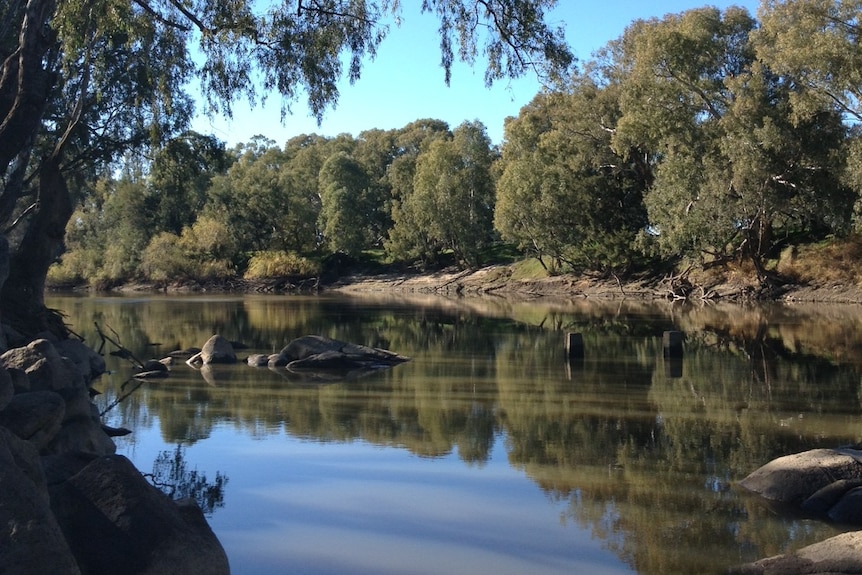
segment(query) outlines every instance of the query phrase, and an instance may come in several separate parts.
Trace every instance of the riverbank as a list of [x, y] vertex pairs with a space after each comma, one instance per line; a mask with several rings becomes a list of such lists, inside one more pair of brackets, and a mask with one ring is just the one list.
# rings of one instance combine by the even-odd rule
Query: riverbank
[[612, 299], [656, 299], [742, 301], [769, 301], [842, 303], [862, 303], [862, 288], [853, 284], [830, 281], [818, 283], [786, 284], [766, 289], [750, 274], [733, 273], [708, 275], [704, 274], [688, 279], [661, 277], [646, 277], [624, 280], [568, 274], [536, 278], [517, 278], [513, 265], [495, 265], [472, 271], [450, 269], [424, 274], [415, 273], [354, 274], [321, 287], [325, 290], [347, 292], [372, 292], [376, 291], [473, 295], [495, 295], [518, 299], [548, 297], [572, 299], [579, 298]]

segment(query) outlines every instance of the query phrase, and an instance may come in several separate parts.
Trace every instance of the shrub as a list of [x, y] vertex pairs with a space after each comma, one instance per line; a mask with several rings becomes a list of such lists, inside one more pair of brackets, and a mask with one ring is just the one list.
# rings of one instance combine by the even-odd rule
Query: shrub
[[145, 276], [152, 281], [163, 282], [187, 279], [194, 275], [195, 262], [188, 258], [184, 252], [181, 240], [178, 236], [169, 232], [162, 232], [152, 238], [144, 251], [141, 264], [141, 270]]
[[245, 275], [245, 279], [259, 279], [290, 276], [314, 277], [320, 273], [320, 267], [318, 263], [292, 252], [278, 251], [258, 251], [250, 258]]

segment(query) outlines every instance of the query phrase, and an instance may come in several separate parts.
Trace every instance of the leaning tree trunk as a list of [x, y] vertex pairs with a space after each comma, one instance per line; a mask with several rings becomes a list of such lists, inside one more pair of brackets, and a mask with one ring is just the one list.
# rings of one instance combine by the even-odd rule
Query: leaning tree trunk
[[[5, 40], [17, 39], [17, 43], [6, 44], [10, 51], [0, 53], [0, 177], [0, 223], [6, 229], [23, 192], [23, 174], [57, 77], [47, 62], [55, 60], [49, 56], [57, 49], [56, 37], [49, 25], [57, 0], [26, 0], [3, 14], [7, 24], [12, 23], [10, 35]], [[62, 334], [65, 330], [60, 321], [59, 329], [45, 308], [43, 292], [48, 268], [60, 243], [71, 211], [68, 191], [59, 170], [59, 154], [55, 153], [41, 168], [38, 208], [21, 219], [20, 226], [30, 226], [21, 237], [4, 236], [0, 242], [0, 267], [0, 309], [0, 318], [26, 335], [34, 335], [52, 326], [54, 332]], [[14, 26], [14, 18], [20, 18], [20, 26]]]
[[2, 287], [0, 298], [0, 318], [26, 336], [34, 336], [41, 332], [48, 331], [62, 337], [69, 335], [60, 316], [45, 307], [44, 294], [48, 268], [62, 252], [65, 229], [73, 210], [68, 188], [60, 169], [59, 160], [53, 157], [43, 161], [39, 174], [38, 208], [31, 214], [22, 238], [11, 250], [10, 257], [9, 275]]

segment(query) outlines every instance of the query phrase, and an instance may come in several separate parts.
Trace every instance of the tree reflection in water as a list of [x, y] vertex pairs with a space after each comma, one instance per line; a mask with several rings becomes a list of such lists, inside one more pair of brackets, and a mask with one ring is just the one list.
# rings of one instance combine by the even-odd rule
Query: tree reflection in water
[[215, 510], [224, 506], [225, 487], [228, 482], [228, 477], [217, 471], [213, 481], [209, 482], [205, 474], [201, 473], [196, 469], [189, 469], [185, 456], [185, 450], [179, 443], [173, 451], [163, 451], [158, 455], [153, 464], [153, 474], [143, 474], [152, 484], [174, 500], [189, 499], [195, 500], [200, 508], [206, 516], [211, 516]]
[[[491, 453], [502, 441], [509, 467], [523, 473], [553, 501], [563, 503], [562, 522], [583, 527], [640, 574], [707, 573], [822, 539], [836, 531], [834, 526], [779, 516], [732, 488], [735, 482], [770, 459], [794, 451], [861, 441], [862, 307], [716, 304], [702, 307], [638, 302], [510, 302], [495, 298], [440, 298], [412, 301], [367, 296], [318, 298], [256, 297], [217, 298], [57, 299], [50, 305], [65, 310], [76, 327], [101, 321], [122, 333], [124, 343], [143, 355], [152, 341], [170, 342], [159, 352], [199, 345], [215, 332], [250, 345], [254, 352], [272, 353], [297, 336], [316, 333], [413, 356], [414, 360], [373, 377], [324, 385], [307, 385], [285, 379], [276, 372], [239, 365], [217, 369], [209, 380], [180, 363], [165, 381], [150, 382], [111, 412], [117, 423], [135, 430], [156, 426], [167, 446], [204, 444], [216, 431], [226, 430], [252, 438], [286, 435], [322, 443], [359, 441], [406, 450], [423, 458], [456, 455], [472, 470], [492, 465]], [[218, 474], [213, 484], [186, 466], [180, 446], [157, 459], [154, 475], [177, 496], [194, 496], [208, 513], [220, 506], [226, 479]], [[681, 330], [687, 335], [682, 369], [665, 369], [660, 338], [665, 330]], [[581, 332], [585, 346], [585, 360], [567, 370], [563, 334]], [[115, 386], [106, 386], [104, 402], [119, 393]]]

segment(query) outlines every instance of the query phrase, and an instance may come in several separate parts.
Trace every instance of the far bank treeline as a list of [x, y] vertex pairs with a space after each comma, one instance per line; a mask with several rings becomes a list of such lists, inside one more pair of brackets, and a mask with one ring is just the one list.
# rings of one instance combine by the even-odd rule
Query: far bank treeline
[[302, 135], [280, 145], [261, 137], [230, 150], [213, 137], [187, 132], [146, 157], [126, 157], [120, 167], [78, 187], [78, 205], [67, 230], [67, 251], [49, 273], [54, 284], [88, 283], [107, 286], [140, 279], [159, 282], [318, 275], [336, 260], [359, 259], [373, 250], [384, 261], [427, 268], [453, 261], [466, 268], [490, 263], [502, 246], [514, 246], [524, 257], [536, 257], [549, 272], [570, 271], [615, 275], [733, 261], [747, 263], [763, 282], [782, 280], [775, 261], [782, 250], [828, 238], [852, 238], [862, 225], [862, 178], [860, 0], [837, 2], [764, 2], [757, 20], [742, 8], [705, 8], [631, 24], [620, 39], [610, 42], [559, 88], [542, 93], [506, 123], [504, 143], [494, 147], [480, 122], [466, 122], [454, 128], [436, 119], [418, 120], [402, 128], [333, 137]]

